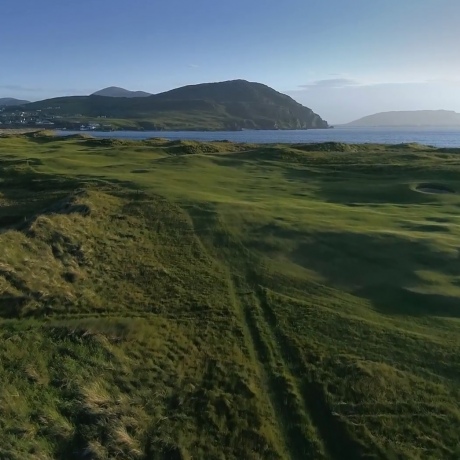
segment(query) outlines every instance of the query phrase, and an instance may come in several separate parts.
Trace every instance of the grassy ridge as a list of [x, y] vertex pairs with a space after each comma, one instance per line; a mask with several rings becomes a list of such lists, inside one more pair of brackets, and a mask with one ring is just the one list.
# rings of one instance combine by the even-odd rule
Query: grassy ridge
[[419, 146], [353, 146], [336, 144], [269, 146], [153, 140], [138, 142], [75, 137], [66, 139], [31, 134], [0, 138], [0, 380], [0, 458], [129, 458], [162, 459], [227, 458], [279, 459], [406, 458], [458, 458], [460, 451], [460, 358], [460, 270], [458, 254], [460, 196], [455, 193], [435, 194], [416, 191], [420, 184], [460, 190], [458, 153]]

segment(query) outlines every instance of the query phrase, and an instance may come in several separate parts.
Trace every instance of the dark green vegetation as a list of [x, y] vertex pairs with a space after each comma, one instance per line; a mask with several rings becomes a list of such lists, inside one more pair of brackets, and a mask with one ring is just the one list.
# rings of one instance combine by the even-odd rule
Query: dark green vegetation
[[188, 86], [148, 97], [122, 98], [95, 96], [63, 97], [27, 104], [23, 109], [30, 111], [41, 110], [42, 115], [63, 117], [55, 121], [60, 125], [88, 122], [108, 123], [117, 128], [155, 130], [169, 129], [178, 130], [229, 130], [252, 129], [288, 129], [327, 128], [328, 124], [310, 109], [303, 106], [291, 98], [272, 89], [265, 85], [240, 80]]
[[340, 144], [251, 146], [228, 143], [172, 142], [160, 139], [138, 142], [93, 139], [80, 136], [66, 139], [31, 134], [0, 139], [0, 458], [13, 459], [341, 459], [458, 459], [460, 455], [460, 216], [460, 194], [418, 193], [419, 184], [460, 190], [460, 158], [457, 153], [416, 146], [352, 146]]

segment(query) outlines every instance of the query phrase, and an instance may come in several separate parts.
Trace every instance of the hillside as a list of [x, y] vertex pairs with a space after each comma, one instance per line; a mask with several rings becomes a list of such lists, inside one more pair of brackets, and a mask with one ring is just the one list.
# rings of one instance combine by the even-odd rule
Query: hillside
[[165, 460], [214, 459], [241, 460], [458, 459], [460, 454], [460, 267], [458, 261], [460, 186], [459, 149], [438, 149], [416, 145], [381, 146], [336, 144], [248, 145], [225, 142], [202, 143], [154, 139], [138, 142], [75, 136], [59, 139], [43, 133], [0, 137], [0, 342], [0, 458]]
[[117, 97], [135, 98], [136, 97], [147, 97], [152, 95], [146, 92], [140, 91], [133, 91], [127, 90], [123, 88], [117, 87], [111, 86], [113, 87], [108, 87], [98, 91], [92, 94], [94, 96]]
[[281, 128], [299, 129], [314, 128], [328, 128], [327, 123], [310, 109], [303, 106], [290, 97], [276, 91], [268, 86], [258, 83], [254, 83], [243, 80], [235, 80], [217, 83], [210, 83], [187, 86], [156, 95], [158, 100], [192, 101], [199, 100], [207, 100], [223, 106], [228, 114], [237, 118], [247, 120], [248, 128], [254, 127], [271, 128], [275, 126]]
[[354, 121], [345, 125], [351, 127], [399, 127], [409, 126], [418, 127], [460, 127], [460, 114], [453, 111], [439, 110], [426, 110], [424, 111], [398, 111], [377, 113]]
[[142, 129], [213, 130], [268, 129], [291, 129], [328, 128], [327, 122], [308, 108], [301, 105], [288, 96], [282, 94], [262, 84], [238, 80], [234, 81], [189, 86], [147, 97], [137, 98], [119, 98], [96, 96], [64, 97], [46, 100], [26, 105], [28, 110], [46, 110], [46, 114], [78, 121], [95, 120], [99, 117], [105, 117], [118, 126]]
[[13, 98], [0, 98], [0, 107], [13, 106], [15, 106], [29, 103], [30, 101], [25, 100], [21, 100]]

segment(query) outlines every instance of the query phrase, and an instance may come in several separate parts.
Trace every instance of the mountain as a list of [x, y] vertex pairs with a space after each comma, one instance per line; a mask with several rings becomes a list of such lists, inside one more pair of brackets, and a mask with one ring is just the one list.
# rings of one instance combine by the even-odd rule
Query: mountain
[[166, 92], [146, 97], [104, 97], [100, 95], [63, 97], [32, 103], [27, 106], [29, 110], [43, 110], [48, 115], [59, 116], [61, 120], [73, 120], [107, 118], [113, 126], [127, 129], [222, 130], [261, 129], [291, 129], [328, 128], [327, 122], [309, 108], [303, 106], [288, 96], [280, 93], [265, 85], [241, 80], [187, 86]]
[[30, 101], [16, 99], [14, 98], [0, 98], [0, 107], [10, 106], [14, 106], [26, 104], [30, 102]]
[[133, 91], [127, 90], [123, 88], [117, 87], [111, 86], [113, 87], [108, 87], [96, 92], [91, 95], [95, 96], [116, 97], [132, 98], [141, 97], [147, 97], [152, 95], [146, 92], [140, 91]]
[[191, 101], [206, 100], [224, 107], [227, 113], [231, 116], [245, 121], [247, 125], [241, 127], [269, 129], [276, 128], [285, 129], [327, 128], [328, 124], [310, 109], [303, 106], [290, 97], [262, 84], [240, 80], [234, 80], [216, 83], [209, 83], [194, 85], [190, 85], [156, 95], [157, 100]]
[[436, 127], [447, 126], [456, 126], [460, 127], [460, 114], [453, 111], [441, 110], [425, 110], [421, 111], [396, 111], [379, 113], [361, 118], [343, 126], [358, 127], [392, 127], [415, 126]]

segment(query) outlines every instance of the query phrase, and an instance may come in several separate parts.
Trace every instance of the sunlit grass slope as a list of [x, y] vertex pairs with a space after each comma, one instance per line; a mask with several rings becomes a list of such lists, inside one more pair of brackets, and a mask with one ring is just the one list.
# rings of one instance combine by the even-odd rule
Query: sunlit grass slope
[[257, 146], [224, 142], [202, 143], [156, 139], [141, 142], [98, 140], [81, 136], [57, 138], [44, 134], [0, 137], [0, 458], [10, 459], [452, 459], [460, 458], [460, 193], [460, 152], [413, 145], [394, 146], [329, 144]]

